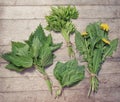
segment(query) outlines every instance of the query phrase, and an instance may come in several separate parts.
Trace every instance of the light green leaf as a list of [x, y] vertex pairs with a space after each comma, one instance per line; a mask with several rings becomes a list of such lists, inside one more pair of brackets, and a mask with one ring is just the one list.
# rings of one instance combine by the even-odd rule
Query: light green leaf
[[34, 37], [31, 48], [32, 54], [34, 58], [37, 58], [40, 52], [40, 47], [42, 46], [38, 38], [39, 37]]
[[50, 47], [51, 49], [51, 51], [55, 51], [61, 47], [63, 43], [56, 43], [58, 44], [54, 44]]

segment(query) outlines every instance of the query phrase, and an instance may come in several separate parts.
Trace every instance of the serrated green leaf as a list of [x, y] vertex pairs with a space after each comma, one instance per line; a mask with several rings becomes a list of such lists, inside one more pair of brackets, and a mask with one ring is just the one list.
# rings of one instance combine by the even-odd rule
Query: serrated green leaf
[[42, 45], [41, 44], [38, 38], [39, 37], [34, 37], [31, 47], [32, 54], [34, 58], [37, 58], [40, 52], [40, 49]]
[[32, 66], [33, 62], [32, 58], [29, 56], [18, 56], [11, 53], [7, 53], [1, 56], [3, 57], [3, 58], [16, 66], [20, 67], [24, 67], [27, 68]]
[[58, 44], [54, 44], [49, 48], [51, 48], [51, 52], [52, 50], [53, 52], [60, 48], [61, 47], [63, 43], [56, 43]]
[[12, 53], [13, 53], [20, 56], [26, 56], [27, 55], [28, 57], [29, 51], [29, 46], [26, 44], [19, 42], [12, 42]]
[[63, 88], [66, 87], [72, 86], [77, 83], [81, 81], [82, 79], [83, 81], [84, 75], [84, 66], [78, 66], [78, 64], [76, 60], [71, 60], [65, 63], [58, 62], [56, 65], [55, 69], [54, 70], [54, 75], [59, 82]]
[[41, 25], [39, 25], [33, 34], [34, 34], [34, 36], [38, 38], [41, 43], [43, 43], [46, 39], [46, 37], [43, 29]]
[[40, 63], [42, 67], [46, 67], [52, 64], [53, 62], [53, 55], [51, 50], [50, 47], [46, 46], [43, 46], [41, 49], [40, 56], [39, 54], [40, 62]]
[[19, 67], [18, 67], [10, 63], [10, 65], [9, 63], [6, 67], [6, 69], [12, 70], [17, 72], [21, 72], [27, 68]]

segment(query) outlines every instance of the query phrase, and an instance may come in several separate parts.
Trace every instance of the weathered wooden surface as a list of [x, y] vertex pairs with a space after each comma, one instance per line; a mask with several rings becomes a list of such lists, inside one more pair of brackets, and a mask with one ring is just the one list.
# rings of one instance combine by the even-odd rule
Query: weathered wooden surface
[[[110, 26], [110, 38], [113, 39], [118, 37], [120, 40], [120, 0], [0, 0], [0, 54], [10, 51], [11, 48], [10, 45], [11, 40], [16, 41], [21, 41], [26, 40], [32, 31], [41, 23], [45, 28], [46, 22], [44, 16], [48, 15], [50, 10], [50, 6], [63, 5], [75, 5], [79, 11], [79, 19], [73, 21], [79, 31], [84, 31], [87, 24], [91, 22], [100, 20], [109, 24]], [[64, 90], [64, 94], [58, 99], [54, 99], [54, 95], [51, 96], [43, 79], [40, 73], [33, 68], [29, 69], [22, 73], [17, 73], [13, 71], [10, 71], [4, 68], [7, 62], [0, 58], [0, 102], [120, 102], [120, 43], [117, 50], [114, 54], [112, 58], [108, 58], [106, 62], [102, 66], [102, 68], [99, 76], [100, 84], [99, 90], [97, 94], [92, 95], [90, 99], [87, 98], [87, 94], [89, 86], [89, 76], [86, 72], [86, 79], [79, 84], [74, 87]], [[59, 85], [53, 76], [53, 70], [55, 65], [57, 61], [62, 61], [64, 62], [69, 60], [65, 43], [64, 43], [61, 49], [55, 52], [57, 56], [53, 65], [46, 70], [53, 82], [54, 87]], [[51, 31], [55, 43], [56, 42], [64, 42], [63, 38], [60, 34], [56, 34]], [[71, 39], [74, 44], [74, 36], [72, 36]], [[54, 91], [58, 88], [53, 87]], [[85, 64], [85, 62], [80, 62], [81, 64]], [[81, 60], [77, 54], [77, 58]], [[44, 31], [48, 34], [50, 32]]]

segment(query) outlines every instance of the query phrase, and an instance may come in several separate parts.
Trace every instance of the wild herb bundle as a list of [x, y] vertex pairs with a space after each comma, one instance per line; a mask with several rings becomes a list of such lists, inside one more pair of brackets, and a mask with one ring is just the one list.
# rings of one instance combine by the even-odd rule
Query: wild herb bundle
[[46, 36], [43, 30], [41, 25], [39, 25], [35, 31], [36, 32], [33, 32], [30, 36], [28, 40], [27, 39], [24, 43], [22, 42], [12, 42], [12, 51], [8, 53], [3, 54], [2, 56], [5, 60], [9, 62], [9, 63], [6, 67], [7, 69], [12, 70], [19, 72], [25, 71], [24, 70], [32, 67], [33, 65], [42, 75], [43, 73], [43, 76], [46, 82], [51, 93], [52, 93], [52, 84], [46, 72], [45, 73], [45, 68], [53, 64], [53, 60], [55, 56], [54, 56], [53, 52], [56, 50], [61, 47], [61, 43], [57, 44], [55, 44], [53, 43], [51, 35]]
[[77, 60], [72, 60], [68, 61], [64, 63], [58, 62], [55, 67], [54, 71], [54, 75], [57, 80], [59, 81], [60, 85], [60, 87], [57, 91], [56, 96], [57, 96], [61, 95], [64, 88], [73, 86], [78, 83], [84, 79], [84, 66], [79, 66]]
[[88, 71], [90, 75], [90, 88], [88, 94], [89, 97], [91, 92], [94, 92], [92, 93], [97, 92], [99, 84], [98, 76], [100, 69], [101, 71], [101, 66], [102, 64], [108, 56], [112, 56], [113, 52], [116, 50], [118, 42], [118, 39], [110, 40], [108, 36], [109, 32], [109, 26], [107, 24], [100, 22], [94, 22], [96, 23], [91, 23], [86, 27], [86, 31], [82, 33], [81, 33], [77, 31], [76, 30], [75, 39], [76, 47], [79, 51], [82, 56], [83, 56], [85, 62], [86, 61], [88, 64], [87, 72]]
[[73, 50], [71, 41], [70, 40], [70, 35], [74, 33], [75, 31], [75, 27], [71, 20], [72, 19], [77, 19], [78, 17], [78, 12], [75, 7], [67, 6], [68, 7], [63, 7], [57, 6], [59, 7], [53, 7], [51, 8], [52, 10], [49, 16], [46, 16], [46, 20], [48, 24], [46, 28], [47, 30], [51, 31], [60, 32], [64, 38], [66, 42], [68, 49], [69, 58], [70, 57], [74, 57], [75, 55], [73, 54], [75, 54]]

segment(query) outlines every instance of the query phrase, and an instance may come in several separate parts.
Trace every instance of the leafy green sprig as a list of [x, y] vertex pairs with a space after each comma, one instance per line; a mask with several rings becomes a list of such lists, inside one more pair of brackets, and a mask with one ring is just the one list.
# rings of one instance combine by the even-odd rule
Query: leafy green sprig
[[74, 50], [73, 52], [72, 44], [70, 40], [70, 35], [74, 33], [75, 31], [75, 27], [73, 23], [72, 24], [71, 19], [77, 19], [78, 17], [78, 12], [75, 7], [67, 6], [68, 7], [63, 7], [57, 6], [59, 7], [53, 7], [51, 8], [52, 10], [49, 16], [46, 16], [46, 20], [48, 24], [46, 28], [47, 30], [51, 31], [60, 32], [64, 38], [67, 44], [68, 49], [68, 53], [70, 57], [74, 57], [75, 55]]
[[113, 52], [116, 50], [118, 43], [118, 39], [110, 40], [108, 36], [109, 30], [109, 26], [107, 24], [99, 22], [94, 22], [96, 23], [90, 23], [86, 28], [86, 32], [85, 32], [81, 34], [80, 32], [76, 31], [75, 38], [76, 47], [79, 51], [82, 56], [83, 56], [85, 62], [86, 61], [88, 63], [88, 67], [87, 70], [89, 73], [91, 77], [90, 78], [90, 88], [88, 94], [89, 97], [92, 91], [93, 92], [97, 92], [99, 84], [98, 75], [101, 68], [101, 65], [105, 60], [108, 56], [112, 56]]
[[54, 75], [57, 80], [58, 80], [60, 84], [60, 88], [57, 90], [56, 95], [57, 97], [61, 95], [64, 88], [73, 86], [74, 85], [78, 83], [84, 79], [84, 66], [79, 66], [77, 61], [75, 59], [73, 60], [68, 61], [65, 63], [58, 62], [55, 67], [54, 71]]
[[58, 49], [60, 48], [62, 43], [56, 44], [54, 44], [52, 39], [51, 35], [46, 36], [41, 25], [39, 25], [35, 31], [36, 32], [34, 32], [30, 35], [29, 39], [24, 42], [25, 43], [19, 42], [12, 42], [12, 51], [8, 53], [3, 54], [2, 56], [5, 60], [9, 62], [9, 63], [6, 67], [7, 69], [12, 70], [19, 72], [21, 72], [33, 66], [42, 74], [43, 74], [45, 80], [51, 93], [52, 93], [52, 84], [49, 77], [48, 76], [45, 70], [45, 68], [53, 64], [53, 60], [55, 56], [54, 56], [53, 52]]

